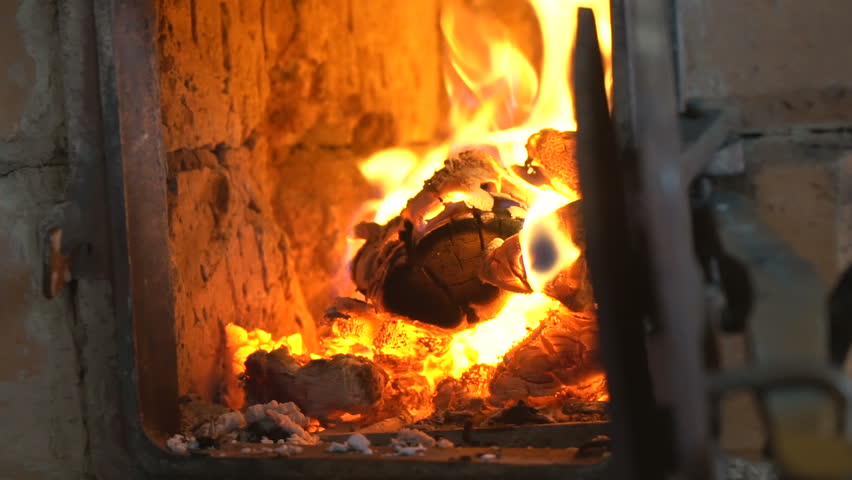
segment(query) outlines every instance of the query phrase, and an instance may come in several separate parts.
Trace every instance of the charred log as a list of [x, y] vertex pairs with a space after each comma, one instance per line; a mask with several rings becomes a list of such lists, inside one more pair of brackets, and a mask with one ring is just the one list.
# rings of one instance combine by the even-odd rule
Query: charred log
[[602, 375], [597, 356], [596, 320], [593, 316], [585, 315], [561, 309], [551, 313], [538, 329], [506, 354], [503, 361], [497, 368], [489, 386], [490, 399], [495, 405], [530, 398], [553, 396], [564, 392], [567, 388], [584, 383]]
[[[328, 310], [321, 329], [328, 346], [335, 347], [337, 341], [344, 341], [348, 350], [366, 354], [376, 354], [376, 362], [382, 358], [403, 357], [412, 362], [420, 362], [429, 355], [440, 356], [445, 352], [452, 338], [450, 332], [433, 325], [385, 312], [379, 312], [371, 304], [348, 298], [338, 298], [334, 307]], [[383, 363], [383, 368], [402, 371], [405, 367], [412, 371], [419, 371], [416, 365], [395, 366]]]
[[448, 160], [443, 168], [424, 184], [424, 188], [410, 200], [401, 215], [384, 226], [363, 223], [356, 231], [367, 241], [353, 261], [353, 280], [366, 298], [381, 310], [391, 312], [445, 328], [454, 328], [464, 323], [472, 324], [495, 313], [501, 305], [502, 290], [479, 279], [479, 271], [492, 241], [507, 238], [517, 233], [522, 226], [521, 205], [512, 195], [511, 185], [505, 185], [494, 160], [482, 151], [466, 151]]
[[274, 400], [281, 402], [293, 401], [307, 416], [326, 419], [340, 413], [361, 414], [374, 411], [381, 404], [388, 376], [381, 368], [366, 358], [353, 355], [336, 355], [328, 359], [311, 360], [302, 366], [284, 347], [269, 353], [261, 350], [253, 354], [247, 359], [244, 386], [250, 403], [264, 403]]
[[557, 191], [572, 198], [579, 190], [579, 173], [576, 160], [575, 137], [575, 132], [562, 132], [552, 129], [544, 129], [529, 138], [526, 147], [528, 157], [524, 166], [513, 167], [514, 172], [535, 186], [549, 185]]
[[[552, 223], [558, 225], [560, 231], [565, 233], [580, 251], [580, 256], [569, 266], [558, 273], [544, 288], [544, 293], [558, 300], [574, 311], [584, 311], [593, 308], [594, 302], [587, 262], [584, 254], [585, 248], [585, 238], [583, 222], [581, 214], [581, 200], [577, 200], [562, 207], [551, 214]], [[480, 279], [508, 291], [520, 293], [528, 293], [532, 291], [528, 281], [520, 241], [520, 233], [503, 241], [498, 240], [493, 241], [489, 248], [479, 273]]]
[[515, 404], [497, 411], [486, 420], [486, 424], [493, 425], [518, 425], [545, 424], [556, 423], [555, 419], [528, 405], [523, 400], [519, 400]]
[[243, 386], [248, 404], [266, 403], [271, 400], [290, 401], [296, 396], [294, 390], [295, 376], [302, 365], [297, 359], [290, 355], [289, 350], [285, 347], [269, 352], [259, 350], [250, 355], [246, 360]]
[[385, 386], [388, 380], [387, 374], [370, 360], [352, 355], [336, 355], [329, 359], [313, 360], [299, 370], [295, 378], [295, 384], [297, 396], [295, 403], [304, 407], [305, 412], [310, 416], [325, 418], [337, 412], [344, 412], [352, 414], [362, 414], [371, 412], [381, 403]]

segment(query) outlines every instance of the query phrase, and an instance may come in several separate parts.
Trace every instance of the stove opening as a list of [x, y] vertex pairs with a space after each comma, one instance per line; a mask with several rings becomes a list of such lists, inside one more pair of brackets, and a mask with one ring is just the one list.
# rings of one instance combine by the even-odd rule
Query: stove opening
[[[173, 271], [180, 428], [166, 443], [173, 452], [218, 455], [300, 455], [306, 449], [365, 453], [379, 447], [394, 455], [417, 455], [439, 446], [580, 447], [605, 432], [608, 396], [605, 375], [598, 359], [596, 308], [587, 268], [574, 142], [575, 121], [569, 71], [579, 5], [593, 8], [609, 87], [611, 83], [609, 2], [510, 1], [338, 2], [164, 2], [158, 12], [161, 106], [168, 159], [168, 216]], [[565, 433], [579, 422], [596, 427], [573, 439]], [[507, 425], [528, 433], [502, 435]]]

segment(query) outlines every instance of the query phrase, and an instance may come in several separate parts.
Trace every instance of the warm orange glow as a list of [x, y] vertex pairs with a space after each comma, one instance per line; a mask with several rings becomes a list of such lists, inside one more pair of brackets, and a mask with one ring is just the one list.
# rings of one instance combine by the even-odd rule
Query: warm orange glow
[[472, 366], [478, 364], [496, 365], [501, 361], [504, 354], [516, 343], [522, 339], [546, 317], [549, 310], [557, 308], [558, 302], [540, 293], [536, 292], [529, 295], [513, 295], [505, 306], [495, 318], [454, 335], [446, 358], [436, 359], [441, 368], [423, 372], [431, 381], [436, 382], [448, 376], [459, 379], [463, 373]]
[[246, 359], [257, 350], [264, 350], [268, 352], [287, 346], [292, 355], [304, 355], [304, 348], [302, 335], [297, 333], [274, 340], [271, 334], [261, 329], [255, 329], [250, 332], [230, 322], [226, 327], [227, 348], [233, 352], [232, 363], [232, 371], [237, 374], [244, 372]]
[[[450, 102], [449, 123], [451, 134], [446, 141], [422, 153], [402, 147], [379, 152], [360, 164], [360, 170], [382, 198], [367, 206], [369, 219], [381, 225], [396, 217], [452, 152], [470, 145], [490, 146], [505, 168], [504, 179], [520, 190], [529, 208], [520, 237], [525, 266], [533, 294], [513, 294], [496, 317], [455, 333], [448, 343], [433, 347], [434, 331], [415, 322], [370, 318], [335, 321], [330, 336], [321, 340], [320, 352], [304, 352], [299, 334], [273, 341], [270, 335], [260, 330], [250, 332], [231, 324], [227, 328], [229, 346], [233, 352], [233, 372], [244, 372], [244, 360], [257, 349], [271, 350], [285, 345], [295, 354], [318, 358], [344, 352], [374, 358], [382, 355], [415, 360], [428, 384], [416, 387], [433, 390], [440, 381], [450, 377], [459, 379], [475, 365], [497, 365], [511, 348], [526, 337], [559, 303], [541, 292], [551, 277], [574, 262], [581, 253], [550, 213], [579, 197], [578, 192], [560, 192], [527, 184], [508, 168], [523, 164], [527, 157], [525, 146], [529, 136], [547, 127], [568, 132], [576, 129], [569, 79], [569, 68], [578, 7], [592, 7], [598, 22], [598, 33], [604, 55], [608, 87], [611, 83], [610, 58], [611, 45], [609, 0], [531, 0], [542, 33], [543, 57], [540, 73], [510, 39], [506, 27], [493, 19], [483, 18], [462, 1], [449, 1], [439, 21], [448, 49], [445, 83]], [[448, 204], [470, 200], [465, 192], [451, 192], [424, 215], [425, 222], [441, 214]], [[537, 238], [549, 241], [556, 249], [544, 268], [534, 264]], [[599, 399], [607, 399], [601, 374]], [[483, 396], [489, 392], [480, 386], [473, 394]], [[349, 248], [353, 255], [362, 241]]]
[[[442, 14], [441, 25], [449, 50], [449, 67], [444, 77], [451, 105], [450, 122], [453, 134], [448, 141], [419, 156], [412, 150], [398, 148], [379, 152], [361, 165], [363, 175], [383, 193], [383, 200], [376, 205], [373, 220], [378, 223], [385, 223], [399, 213], [409, 199], [421, 189], [423, 184], [442, 164], [448, 153], [468, 145], [490, 145], [499, 152], [500, 161], [506, 166], [523, 164], [527, 156], [525, 145], [531, 135], [545, 128], [567, 131], [576, 130], [572, 97], [568, 82], [570, 59], [577, 20], [577, 7], [593, 8], [597, 22], [599, 39], [605, 62], [607, 87], [611, 87], [611, 26], [608, 0], [530, 0], [542, 29], [543, 60], [540, 76], [520, 50], [509, 41], [505, 26], [481, 17], [462, 2], [451, 2]], [[528, 186], [507, 170], [505, 175], [524, 190], [531, 208], [524, 229], [532, 228], [553, 230], [554, 241], [560, 241], [564, 249], [553, 269], [531, 274], [531, 285], [539, 291], [553, 275], [576, 259], [579, 253], [571, 240], [540, 220], [559, 207], [579, 197], [578, 191], [571, 195]], [[529, 234], [521, 236], [524, 253], [530, 252]], [[426, 216], [431, 219], [442, 211], [440, 204]]]
[[[520, 240], [527, 279], [533, 290], [540, 291], [554, 276], [577, 260], [581, 253], [568, 234], [561, 229], [558, 219], [549, 214], [577, 198], [570, 198], [549, 189], [541, 192], [536, 201], [530, 209], [525, 219], [523, 228], [520, 233]], [[548, 245], [561, 247], [551, 252], [555, 257], [543, 267], [533, 260], [537, 257], [534, 239], [544, 242]]]

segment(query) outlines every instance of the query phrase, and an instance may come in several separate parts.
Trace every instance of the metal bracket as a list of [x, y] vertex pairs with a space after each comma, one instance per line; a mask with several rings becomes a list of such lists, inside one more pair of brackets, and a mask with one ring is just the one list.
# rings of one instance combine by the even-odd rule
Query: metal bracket
[[[774, 456], [785, 472], [798, 478], [849, 478], [852, 474], [852, 444], [847, 437], [847, 416], [852, 386], [844, 374], [829, 362], [827, 299], [826, 289], [814, 267], [797, 255], [758, 219], [757, 214], [746, 199], [733, 193], [715, 192], [707, 200], [717, 235], [719, 253], [740, 264], [751, 298], [742, 315], [751, 355], [750, 365], [744, 369], [719, 373], [709, 378], [708, 392], [718, 394], [732, 390], [750, 389], [760, 396], [764, 418]], [[744, 278], [730, 279], [723, 275], [720, 281], [742, 284]]]

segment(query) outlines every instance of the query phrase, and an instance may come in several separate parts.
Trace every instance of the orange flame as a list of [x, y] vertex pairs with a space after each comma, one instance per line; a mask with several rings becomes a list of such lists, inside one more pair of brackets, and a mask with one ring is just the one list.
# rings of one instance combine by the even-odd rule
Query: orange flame
[[245, 361], [254, 351], [263, 350], [269, 352], [286, 346], [293, 355], [301, 355], [305, 354], [302, 335], [297, 333], [274, 340], [271, 334], [261, 329], [255, 329], [250, 332], [230, 322], [226, 327], [227, 348], [232, 352], [232, 363], [231, 368], [234, 373], [239, 374], [245, 371]]
[[[445, 84], [451, 105], [449, 121], [451, 133], [449, 139], [424, 153], [398, 147], [377, 153], [359, 165], [362, 174], [382, 195], [382, 200], [367, 206], [374, 222], [384, 224], [399, 214], [408, 200], [420, 191], [424, 182], [439, 168], [450, 153], [468, 145], [486, 145], [495, 149], [505, 169], [506, 176], [521, 188], [530, 207], [520, 237], [528, 279], [535, 292], [528, 295], [514, 294], [494, 318], [455, 334], [442, 355], [422, 357], [422, 374], [433, 389], [440, 380], [448, 377], [459, 378], [475, 364], [496, 365], [513, 345], [525, 338], [556, 305], [556, 301], [539, 292], [553, 276], [576, 260], [580, 253], [569, 237], [547, 214], [579, 197], [578, 192], [559, 192], [526, 184], [508, 168], [513, 165], [522, 165], [527, 157], [525, 145], [531, 135], [547, 127], [568, 132], [576, 129], [571, 92], [568, 85], [570, 57], [576, 28], [578, 7], [593, 8], [598, 24], [598, 34], [605, 60], [607, 85], [611, 87], [611, 34], [609, 0], [531, 0], [542, 33], [543, 59], [540, 75], [518, 47], [510, 41], [506, 26], [494, 20], [485, 19], [461, 1], [451, 2], [442, 14], [440, 24], [448, 49], [448, 68], [445, 72]], [[269, 350], [285, 345], [294, 353], [304, 353], [300, 336], [295, 335], [274, 341], [264, 332], [250, 332], [229, 324], [228, 336], [234, 350], [233, 371], [242, 373], [246, 357], [258, 348]], [[339, 336], [325, 341], [324, 352], [310, 352], [312, 357], [337, 353], [354, 353], [372, 358], [376, 354], [413, 354], [413, 350], [401, 350], [396, 346], [376, 352], [372, 341], [378, 333], [375, 325], [364, 325], [352, 332], [337, 332]], [[531, 237], [545, 235], [559, 250], [549, 269], [539, 270], [528, 263], [532, 253]], [[400, 331], [413, 338], [423, 334], [415, 325], [402, 325]], [[463, 195], [449, 196], [444, 203], [464, 201]], [[440, 214], [441, 206], [426, 217]]]

